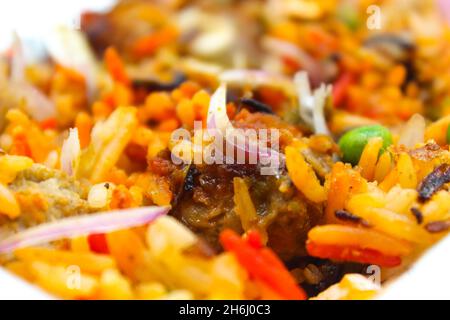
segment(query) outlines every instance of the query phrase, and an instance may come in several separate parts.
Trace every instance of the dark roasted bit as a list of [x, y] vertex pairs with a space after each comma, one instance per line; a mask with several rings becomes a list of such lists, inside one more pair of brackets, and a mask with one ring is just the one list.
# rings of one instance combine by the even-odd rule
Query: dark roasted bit
[[421, 210], [415, 207], [413, 207], [410, 209], [412, 213], [415, 217], [417, 221], [418, 224], [421, 224], [423, 221], [423, 215], [421, 211], [419, 211]]
[[274, 114], [274, 112], [270, 106], [266, 104], [255, 99], [249, 98], [244, 98], [240, 99], [240, 102], [245, 105], [251, 107], [254, 111], [259, 112], [271, 114]]
[[153, 79], [132, 79], [132, 86], [136, 89], [144, 89], [148, 91], [170, 91], [175, 89], [181, 85], [186, 80], [186, 76], [180, 73], [179, 73], [174, 76], [174, 79], [170, 82], [163, 82]]
[[194, 179], [199, 173], [195, 165], [193, 164], [191, 164], [186, 175], [184, 183], [183, 190], [187, 192], [192, 191], [194, 187]]
[[450, 181], [450, 164], [442, 164], [427, 176], [425, 178], [420, 184], [418, 188], [419, 196], [419, 200], [425, 201], [431, 198], [433, 194], [439, 190], [442, 186]]
[[369, 223], [365, 220], [360, 217], [353, 214], [345, 210], [336, 210], [335, 212], [335, 216], [339, 219], [343, 221], [347, 221], [360, 224], [364, 226], [369, 226]]
[[437, 221], [428, 223], [425, 227], [428, 232], [433, 233], [437, 233], [447, 231], [450, 227], [450, 220], [445, 220], [447, 221]]
[[386, 34], [379, 34], [371, 37], [364, 41], [364, 46], [369, 47], [375, 47], [383, 45], [390, 45], [399, 47], [404, 50], [414, 50], [415, 46], [413, 42], [409, 39], [405, 37], [395, 34], [390, 34], [384, 33]]

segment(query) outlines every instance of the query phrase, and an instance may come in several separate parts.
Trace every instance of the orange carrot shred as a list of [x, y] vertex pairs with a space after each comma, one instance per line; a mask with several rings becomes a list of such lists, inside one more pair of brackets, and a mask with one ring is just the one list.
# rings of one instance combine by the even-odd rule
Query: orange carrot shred
[[158, 49], [163, 46], [172, 42], [178, 35], [178, 31], [175, 27], [171, 26], [167, 26], [151, 34], [141, 38], [137, 40], [133, 46], [133, 51], [135, 56], [139, 58], [146, 56], [151, 55]]
[[297, 284], [292, 276], [275, 254], [268, 248], [257, 249], [248, 242], [243, 239], [236, 233], [229, 229], [225, 229], [220, 235], [220, 242], [226, 250], [234, 253], [239, 262], [248, 272], [250, 276], [265, 284], [284, 299], [293, 299], [302, 300], [307, 298], [306, 293]]
[[57, 119], [53, 117], [46, 119], [40, 122], [40, 127], [42, 130], [55, 129], [57, 128]]
[[108, 71], [114, 80], [127, 86], [131, 83], [127, 73], [123, 62], [117, 51], [112, 46], [106, 49], [104, 57], [105, 61]]

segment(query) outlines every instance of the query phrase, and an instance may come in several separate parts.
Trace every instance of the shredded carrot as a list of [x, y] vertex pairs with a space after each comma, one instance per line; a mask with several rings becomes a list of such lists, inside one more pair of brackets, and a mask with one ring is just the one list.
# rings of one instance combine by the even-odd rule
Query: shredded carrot
[[97, 101], [93, 103], [92, 108], [92, 112], [95, 119], [99, 119], [106, 118], [112, 113], [113, 109], [109, 104], [102, 101]]
[[81, 148], [84, 148], [88, 146], [90, 142], [90, 136], [93, 125], [93, 121], [89, 114], [85, 112], [80, 112], [77, 116], [75, 120], [75, 126], [78, 130], [79, 139]]
[[57, 128], [57, 119], [53, 117], [51, 118], [46, 119], [42, 121], [41, 121], [39, 125], [42, 130], [52, 130]]
[[391, 256], [385, 255], [375, 250], [369, 249], [363, 249], [356, 247], [317, 244], [313, 242], [308, 242], [306, 247], [308, 252], [311, 256], [318, 257], [324, 259], [330, 259], [340, 261], [350, 261], [368, 264], [373, 264], [385, 267], [394, 267], [401, 264], [401, 258], [396, 256]]
[[104, 94], [101, 100], [104, 104], [105, 103], [110, 106], [112, 109], [118, 106], [125, 106], [132, 105], [134, 100], [134, 95], [132, 90], [127, 86], [121, 83], [116, 82], [112, 90]]
[[27, 156], [33, 159], [31, 148], [28, 142], [28, 139], [26, 135], [25, 130], [21, 127], [16, 127], [13, 133], [13, 143], [12, 147], [10, 151], [10, 154], [15, 155]]
[[136, 41], [132, 47], [134, 55], [139, 58], [145, 57], [153, 54], [161, 47], [171, 43], [178, 37], [178, 30], [173, 26], [166, 26], [160, 30], [156, 31], [149, 35], [141, 38]]
[[110, 204], [110, 208], [113, 209], [123, 209], [127, 208], [134, 207], [133, 199], [128, 189], [123, 185], [119, 185], [113, 190]]
[[59, 64], [57, 64], [56, 67], [56, 72], [59, 72], [65, 75], [65, 77], [66, 77], [72, 81], [79, 83], [85, 84], [85, 79], [84, 75], [78, 72], [78, 71]]
[[130, 84], [130, 80], [126, 71], [124, 64], [119, 55], [117, 51], [112, 46], [106, 49], [104, 56], [105, 61], [108, 71], [114, 80], [115, 81], [123, 84], [127, 86]]
[[124, 184], [126, 184], [127, 180], [128, 177], [126, 173], [123, 169], [119, 169], [115, 167], [114, 167], [106, 174], [105, 181], [108, 181], [117, 185]]
[[226, 229], [220, 233], [220, 242], [227, 251], [233, 252], [240, 263], [248, 272], [250, 276], [262, 282], [284, 299], [306, 299], [306, 294], [296, 283], [292, 276], [279, 259], [271, 250], [265, 247], [258, 249], [253, 246], [247, 241], [243, 239], [232, 230]]
[[332, 92], [334, 106], [338, 107], [342, 105], [346, 98], [348, 90], [353, 81], [353, 76], [352, 74], [347, 72], [347, 73], [342, 74], [333, 85], [333, 94]]

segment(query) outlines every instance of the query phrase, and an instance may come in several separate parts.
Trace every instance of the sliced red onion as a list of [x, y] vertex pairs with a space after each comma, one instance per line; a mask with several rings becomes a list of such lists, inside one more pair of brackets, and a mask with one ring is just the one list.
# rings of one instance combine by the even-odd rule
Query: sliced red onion
[[450, 1], [448, 0], [436, 0], [437, 5], [440, 10], [441, 13], [448, 23], [450, 23]]
[[28, 229], [0, 241], [0, 253], [7, 253], [19, 248], [42, 244], [61, 239], [98, 233], [104, 233], [147, 224], [164, 215], [169, 211], [170, 207], [144, 207], [112, 211], [67, 218], [60, 220], [43, 224]]
[[248, 86], [254, 88], [264, 86], [275, 88], [279, 89], [283, 91], [288, 95], [292, 95], [295, 91], [292, 81], [284, 76], [277, 74], [273, 74], [263, 70], [237, 69], [233, 69], [222, 72], [219, 77], [220, 82], [229, 84], [233, 84], [243, 86]]
[[[258, 140], [251, 140], [248, 136], [241, 134], [239, 130], [234, 128], [228, 117], [226, 109], [226, 87], [223, 83], [211, 97], [208, 113], [207, 122], [207, 127], [208, 131], [213, 133], [216, 137], [220, 139], [220, 143], [225, 140], [226, 145], [231, 149], [240, 151], [247, 156], [256, 160], [265, 165], [270, 164], [270, 168], [274, 170], [265, 170], [266, 174], [276, 174], [278, 171], [284, 160], [284, 155], [273, 149], [267, 147], [263, 144], [260, 144]], [[230, 161], [230, 156], [225, 153], [225, 159]], [[215, 156], [223, 157], [222, 153]]]
[[68, 138], [64, 142], [61, 151], [60, 161], [61, 166], [61, 170], [65, 172], [70, 176], [74, 173], [75, 162], [78, 160], [80, 152], [80, 143], [78, 133], [78, 128], [70, 129]]

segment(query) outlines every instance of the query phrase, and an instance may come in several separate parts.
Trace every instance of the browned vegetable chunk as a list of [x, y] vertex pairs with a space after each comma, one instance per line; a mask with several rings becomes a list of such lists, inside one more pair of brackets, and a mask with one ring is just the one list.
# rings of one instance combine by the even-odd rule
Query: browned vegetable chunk
[[422, 181], [418, 187], [419, 197], [420, 201], [425, 201], [431, 198], [432, 195], [439, 190], [442, 186], [450, 181], [450, 165], [446, 164], [443, 164], [439, 166]]

